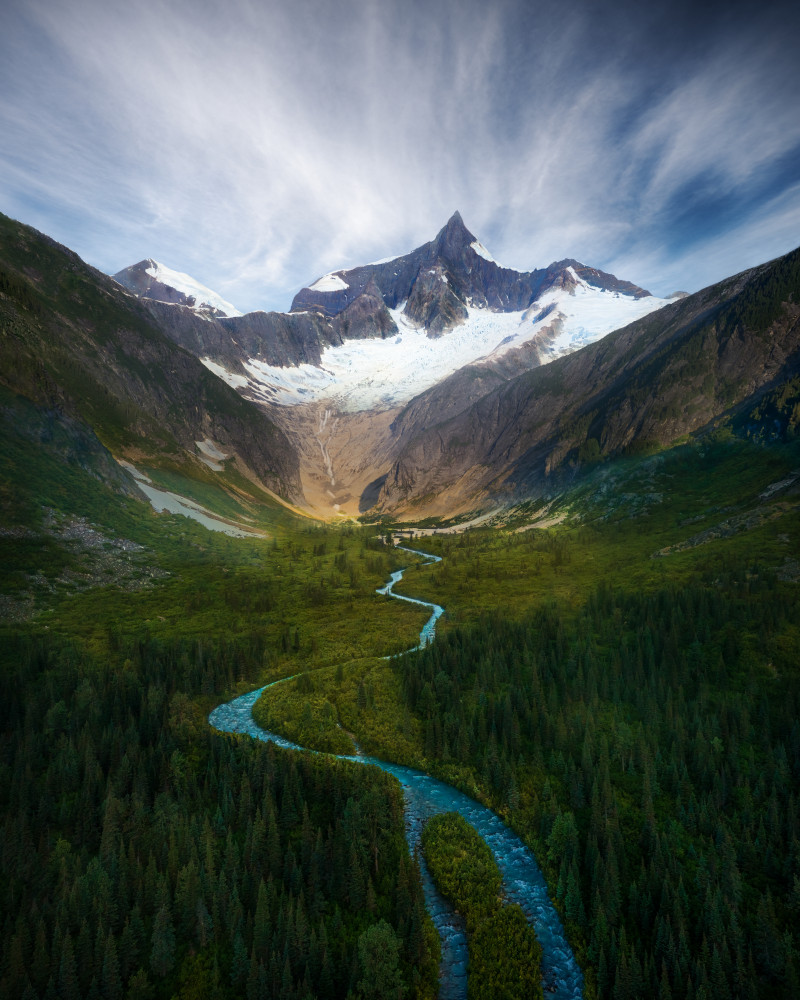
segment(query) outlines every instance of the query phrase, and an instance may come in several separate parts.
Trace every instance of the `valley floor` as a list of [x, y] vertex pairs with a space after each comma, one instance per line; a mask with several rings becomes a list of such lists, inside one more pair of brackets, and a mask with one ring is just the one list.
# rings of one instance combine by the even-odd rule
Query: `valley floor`
[[[160, 483], [227, 517], [244, 513], [269, 537], [232, 538], [109, 492], [96, 478], [74, 474], [67, 491], [59, 459], [36, 458], [0, 497], [14, 530], [2, 534], [4, 600], [30, 600], [26, 620], [4, 623], [1, 662], [7, 696], [2, 705], [2, 992], [31, 999], [57, 995], [345, 997], [363, 991], [372, 934], [382, 934], [410, 996], [434, 995], [435, 950], [393, 785], [350, 776], [345, 767], [214, 736], [204, 722], [214, 704], [276, 678], [304, 675], [276, 687], [258, 710], [295, 742], [338, 752], [349, 731], [369, 753], [428, 771], [494, 808], [536, 854], [583, 971], [587, 998], [794, 997], [798, 991], [800, 712], [798, 451], [794, 444], [767, 447], [722, 434], [660, 455], [602, 464], [558, 501], [509, 507], [485, 523], [432, 525], [424, 545], [443, 559], [429, 567], [385, 542], [386, 527], [305, 523], [273, 506], [260, 510], [168, 477]], [[383, 659], [414, 645], [428, 610], [375, 594], [391, 572], [408, 567], [398, 591], [446, 606], [436, 643], [408, 657]], [[142, 560], [142, 587], [124, 590], [127, 558]]]

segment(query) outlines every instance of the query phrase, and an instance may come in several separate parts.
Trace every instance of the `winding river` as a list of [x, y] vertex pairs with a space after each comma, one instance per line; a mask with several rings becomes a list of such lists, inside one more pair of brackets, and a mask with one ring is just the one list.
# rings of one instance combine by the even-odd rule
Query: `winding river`
[[[544, 878], [531, 851], [492, 811], [451, 786], [415, 769], [379, 760], [359, 752], [355, 756], [340, 755], [340, 759], [376, 766], [397, 777], [403, 789], [407, 841], [412, 851], [418, 846], [422, 826], [432, 815], [456, 810], [473, 826], [490, 847], [502, 874], [504, 894], [508, 900], [519, 904], [533, 927], [543, 949], [542, 970], [545, 993], [560, 1000], [576, 1000], [583, 996], [583, 977], [567, 941], [560, 919], [549, 898]], [[439, 1000], [465, 1000], [467, 992], [467, 948], [463, 920], [438, 892], [419, 852], [425, 900], [441, 939], [442, 953]], [[259, 727], [252, 717], [252, 708], [265, 689], [264, 687], [217, 707], [209, 717], [209, 723], [221, 732], [243, 733], [288, 749], [301, 750], [306, 749]], [[391, 580], [378, 593], [431, 608], [431, 614], [420, 635], [420, 641], [414, 650], [423, 648], [434, 639], [436, 622], [443, 612], [442, 606], [395, 593], [393, 589], [404, 575], [402, 570], [391, 573]], [[427, 558], [429, 563], [440, 561], [440, 557], [398, 546], [405, 551]]]

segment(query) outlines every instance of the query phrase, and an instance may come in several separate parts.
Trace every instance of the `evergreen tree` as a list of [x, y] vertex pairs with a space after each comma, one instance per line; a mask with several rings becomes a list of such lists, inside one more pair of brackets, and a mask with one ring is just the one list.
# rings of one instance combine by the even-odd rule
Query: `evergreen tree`
[[371, 926], [360, 935], [358, 941], [358, 952], [359, 974], [357, 993], [360, 1000], [400, 1000], [406, 991], [399, 967], [400, 944], [391, 926], [382, 919], [378, 924]]
[[175, 933], [171, 914], [166, 904], [161, 906], [154, 920], [151, 942], [150, 964], [154, 975], [160, 978], [169, 974], [174, 967], [176, 951]]

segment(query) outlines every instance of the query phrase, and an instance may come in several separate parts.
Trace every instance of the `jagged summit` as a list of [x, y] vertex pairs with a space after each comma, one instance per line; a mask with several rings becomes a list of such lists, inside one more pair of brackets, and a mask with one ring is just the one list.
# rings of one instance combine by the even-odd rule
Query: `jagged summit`
[[458, 209], [433, 239], [408, 254], [389, 260], [329, 273], [298, 292], [292, 303], [291, 312], [312, 311], [330, 317], [338, 316], [363, 294], [368, 284], [378, 288], [387, 309], [402, 308], [411, 322], [437, 337], [464, 322], [471, 307], [503, 312], [526, 310], [551, 287], [571, 287], [578, 279], [593, 287], [638, 299], [650, 296], [648, 291], [570, 258], [544, 268], [521, 272], [498, 265], [489, 252], [466, 226]]
[[467, 228], [459, 211], [456, 210], [434, 240], [440, 253], [445, 254], [457, 253], [475, 241], [475, 237]]
[[458, 269], [466, 269], [468, 273], [477, 265], [476, 256], [496, 267], [500, 267], [489, 252], [466, 226], [460, 213], [456, 211], [437, 235], [433, 242], [438, 256], [447, 261]]
[[[455, 211], [448, 221], [432, 240], [406, 255], [375, 263], [329, 273], [298, 292], [291, 306], [291, 312], [314, 310], [329, 316], [335, 316], [349, 306], [365, 289], [368, 283], [375, 282], [387, 307], [393, 309], [411, 300], [418, 280], [427, 281], [425, 275], [440, 269], [444, 279], [451, 287], [451, 296], [441, 294], [446, 298], [454, 297], [461, 299], [470, 294], [468, 275], [481, 261], [495, 265], [490, 255], [467, 228], [459, 211]], [[453, 315], [448, 319], [443, 319], [438, 325], [437, 334], [457, 322], [458, 309], [444, 309]], [[411, 318], [423, 324], [435, 320], [436, 316], [419, 315]]]

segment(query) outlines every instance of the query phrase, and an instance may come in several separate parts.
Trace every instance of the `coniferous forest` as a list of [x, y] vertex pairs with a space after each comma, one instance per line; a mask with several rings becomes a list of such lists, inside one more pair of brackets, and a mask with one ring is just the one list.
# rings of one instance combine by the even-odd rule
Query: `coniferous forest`
[[631, 596], [600, 586], [579, 613], [570, 617], [550, 606], [520, 624], [491, 617], [470, 629], [450, 632], [412, 662], [402, 662], [406, 705], [424, 719], [425, 754], [432, 759], [471, 764], [490, 797], [534, 847], [583, 959], [596, 974], [597, 995], [617, 999], [795, 997], [800, 989], [800, 841], [798, 835], [800, 772], [800, 690], [796, 646], [785, 641], [796, 633], [798, 598], [764, 569], [729, 574], [727, 580]]
[[211, 730], [195, 699], [201, 688], [224, 690], [241, 666], [241, 650], [182, 642], [141, 641], [121, 647], [112, 663], [97, 662], [75, 647], [45, 640], [9, 644], [4, 651], [3, 752], [0, 792], [4, 817], [0, 845], [3, 939], [1, 995], [5, 997], [116, 1000], [174, 996], [184, 998], [305, 998], [371, 997], [375, 975], [412, 996], [430, 996], [437, 946], [427, 927], [418, 871], [409, 859], [404, 837], [400, 788], [380, 771], [277, 750], [246, 738], [224, 738]]

